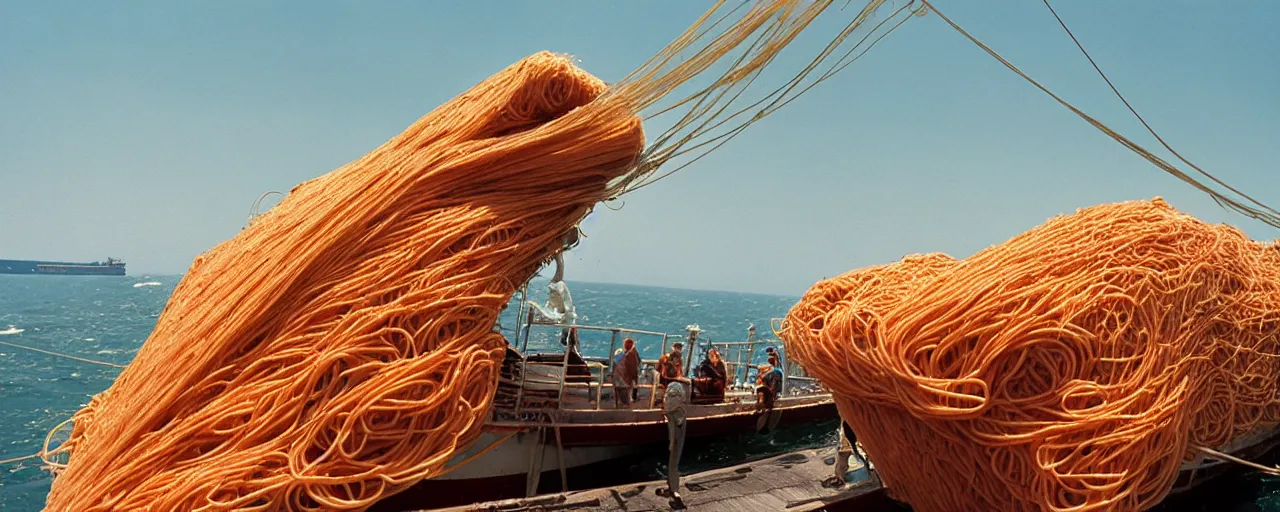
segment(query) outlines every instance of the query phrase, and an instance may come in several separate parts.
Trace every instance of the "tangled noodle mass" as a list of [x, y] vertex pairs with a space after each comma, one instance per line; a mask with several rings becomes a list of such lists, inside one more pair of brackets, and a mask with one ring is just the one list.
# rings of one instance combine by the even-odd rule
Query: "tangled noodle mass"
[[1280, 420], [1277, 382], [1280, 372], [1280, 252], [1275, 245], [1252, 241], [1234, 227], [1206, 224], [1157, 200], [1098, 205], [1053, 220], [960, 262], [942, 254], [908, 256], [900, 262], [857, 270], [816, 284], [788, 314], [782, 333], [789, 354], [834, 391], [842, 417], [852, 426], [891, 493], [921, 512], [972, 510], [1143, 510], [1156, 505], [1169, 491], [1191, 446], [1218, 447]]

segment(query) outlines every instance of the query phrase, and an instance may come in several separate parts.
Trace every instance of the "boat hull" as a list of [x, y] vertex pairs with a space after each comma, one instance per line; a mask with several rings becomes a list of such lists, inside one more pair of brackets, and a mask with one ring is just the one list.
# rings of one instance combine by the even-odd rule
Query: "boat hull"
[[98, 262], [86, 263], [57, 262], [22, 260], [0, 260], [0, 274], [25, 275], [95, 275], [122, 276], [126, 275], [125, 264], [121, 262], [110, 262], [104, 263]]

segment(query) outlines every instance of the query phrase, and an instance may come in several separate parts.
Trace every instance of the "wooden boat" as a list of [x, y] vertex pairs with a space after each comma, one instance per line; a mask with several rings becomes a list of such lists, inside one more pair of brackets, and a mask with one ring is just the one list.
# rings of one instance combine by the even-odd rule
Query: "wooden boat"
[[[784, 372], [782, 391], [770, 410], [759, 408], [753, 386], [757, 349], [766, 345], [749, 330], [747, 341], [715, 342], [699, 338], [695, 327], [688, 337], [621, 327], [572, 326], [535, 321], [530, 314], [507, 353], [493, 409], [479, 440], [448, 463], [449, 472], [377, 503], [372, 511], [393, 511], [439, 507], [535, 495], [540, 491], [567, 490], [574, 481], [600, 482], [600, 474], [619, 473], [614, 465], [625, 458], [656, 450], [665, 451], [668, 437], [665, 415], [655, 400], [663, 390], [656, 382], [655, 360], [643, 360], [638, 398], [631, 408], [614, 408], [610, 358], [582, 357], [568, 348], [558, 353], [526, 353], [531, 329], [569, 329], [611, 337], [609, 355], [629, 336], [647, 348], [659, 345], [662, 354], [677, 340], [687, 344], [686, 355], [701, 354], [712, 346], [723, 353], [730, 379], [723, 399], [715, 403], [692, 403], [687, 406], [686, 446], [725, 436], [749, 435], [794, 425], [833, 419], [839, 416], [829, 392], [794, 368]], [[693, 357], [686, 356], [685, 372], [688, 376]]]

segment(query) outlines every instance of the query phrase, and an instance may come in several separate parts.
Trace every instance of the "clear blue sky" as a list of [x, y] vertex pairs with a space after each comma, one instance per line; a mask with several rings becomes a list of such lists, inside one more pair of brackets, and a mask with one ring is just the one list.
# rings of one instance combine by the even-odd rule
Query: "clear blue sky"
[[[608, 81], [618, 79], [682, 31], [708, 3], [677, 0], [647, 2], [351, 1], [278, 2], [274, 1], [0, 2], [0, 257], [85, 260], [122, 256], [135, 274], [183, 272], [195, 255], [238, 233], [255, 198], [329, 171], [367, 152], [440, 103], [526, 54], [546, 50], [575, 54], [585, 69]], [[943, 251], [961, 258], [1040, 223], [1050, 216], [1097, 203], [1163, 196], [1177, 207], [1210, 221], [1235, 223], [1256, 239], [1280, 237], [1275, 230], [1218, 208], [1210, 199], [1139, 159], [1034, 90], [950, 30], [935, 15], [912, 20], [853, 66], [691, 168], [629, 197], [620, 212], [601, 208], [586, 224], [588, 238], [569, 260], [569, 279], [796, 294], [820, 278], [916, 252]], [[1280, 166], [1280, 2], [1253, 0], [1239, 2], [1058, 0], [1055, 6], [1129, 99], [1185, 156], [1280, 209]], [[937, 0], [949, 15], [1065, 97], [1144, 144], [1155, 145], [1106, 88], [1039, 1]], [[793, 65], [815, 49], [812, 41], [783, 54]]]

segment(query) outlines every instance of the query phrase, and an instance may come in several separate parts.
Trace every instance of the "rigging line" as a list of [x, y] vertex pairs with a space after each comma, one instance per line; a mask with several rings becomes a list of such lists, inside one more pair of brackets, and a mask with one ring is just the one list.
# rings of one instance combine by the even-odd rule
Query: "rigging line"
[[43, 455], [40, 453], [36, 453], [26, 456], [0, 460], [0, 465], [10, 464], [27, 460], [40, 457]]
[[122, 369], [126, 366], [112, 363], [82, 358], [66, 354], [59, 353], [22, 345], [1, 341], [0, 345], [4, 345], [24, 349], [57, 357], [61, 357], [86, 363], [99, 365]]
[[1255, 204], [1273, 213], [1280, 214], [1280, 213], [1257, 200], [1227, 184], [1188, 160], [1170, 146], [1136, 110], [1101, 69], [1095, 61], [1047, 0], [1042, 0], [1044, 4], [1093, 67], [1114, 93], [1157, 141], [1166, 149], [1181, 161], [1215, 182]]
[[950, 26], [1009, 69], [1014, 72], [1062, 105], [1116, 141], [1163, 170], [1211, 196], [1227, 208], [1280, 229], [1280, 216], [1253, 208], [1208, 187], [1144, 148], [1103, 124], [1077, 108], [1048, 89], [988, 46], [966, 31], [934, 6], [929, 0], [919, 0]]
[[[644, 156], [642, 167], [646, 168], [637, 174], [645, 176], [637, 181], [647, 184], [653, 180], [652, 174], [667, 161], [676, 156], [680, 146], [714, 129], [751, 109], [755, 106], [780, 94], [784, 96], [802, 80], [837, 47], [838, 47], [851, 31], [862, 25], [869, 13], [874, 11], [882, 4], [884, 0], [873, 0], [809, 65], [785, 85], [777, 88], [755, 103], [741, 109], [711, 126], [707, 125], [721, 115], [754, 81], [762, 71], [763, 65], [753, 66], [749, 73], [750, 79], [740, 82], [736, 82], [728, 88], [736, 91], [726, 104], [720, 106], [713, 115], [669, 147], [665, 147], [665, 139], [675, 135], [683, 130], [689, 123], [681, 122], [664, 134], [664, 140], [654, 145]], [[723, 137], [731, 138], [744, 127], [768, 114], [764, 112], [758, 112], [738, 127], [682, 152], [687, 152], [699, 147], [709, 144]], [[778, 20], [769, 31], [786, 29], [789, 39], [800, 33], [780, 25]], [[805, 19], [801, 26], [807, 26], [818, 13], [807, 10], [800, 16]], [[777, 53], [764, 52], [761, 56], [752, 57], [756, 58], [765, 57], [765, 64], [776, 58]], [[632, 184], [628, 183], [618, 196], [635, 189]], [[718, 81], [706, 90], [719, 88], [723, 79]], [[755, 45], [748, 49], [748, 54], [754, 51]], [[667, 173], [655, 179], [661, 179], [671, 173]], [[713, 150], [721, 144], [718, 144], [707, 151]], [[708, 111], [715, 106], [708, 106]], [[718, 95], [723, 96], [727, 90]]]
[[[738, 116], [768, 101], [770, 103], [759, 110], [755, 116], [762, 117], [782, 108], [818, 84], [830, 78], [858, 59], [883, 39], [908, 20], [910, 16], [904, 17], [887, 31], [883, 32], [869, 45], [856, 55], [850, 58], [865, 42], [880, 31], [881, 27], [910, 6], [909, 2], [898, 9], [875, 26], [857, 43], [842, 55], [840, 59], [815, 80], [793, 93], [793, 89], [800, 86], [805, 76], [795, 77], [785, 85], [776, 89], [768, 95], [747, 106], [725, 119], [709, 127], [704, 131], [710, 131], [718, 128]], [[732, 130], [688, 148], [684, 148], [670, 154], [667, 158], [675, 158], [715, 142], [721, 138], [730, 136], [740, 130]], [[832, 43], [824, 53], [812, 62], [803, 74], [807, 75], [812, 70], [817, 68], [818, 64], [837, 49], [838, 45]]]
[[[761, 109], [747, 123], [667, 157], [672, 158], [692, 151], [701, 147], [714, 144], [711, 148], [690, 160], [656, 177], [651, 177], [641, 180], [638, 185], [628, 187], [619, 196], [647, 187], [687, 167], [726, 143], [744, 130], [749, 125], [788, 104], [818, 84], [828, 79], [864, 55], [882, 40], [903, 25], [911, 16], [904, 17], [886, 31], [882, 32], [868, 46], [851, 58], [849, 58], [867, 39], [876, 34], [882, 26], [913, 4], [909, 2], [879, 23], [830, 68], [816, 79], [789, 97], [784, 96], [799, 85], [803, 77], [795, 78], [771, 92], [763, 98], [733, 114], [730, 119], [739, 115], [767, 101], [773, 100]], [[811, 63], [806, 73], [816, 67], [823, 57], [821, 56]], [[727, 119], [709, 128], [714, 129], [726, 123]], [[825, 55], [833, 52], [834, 48], [829, 48]]]

